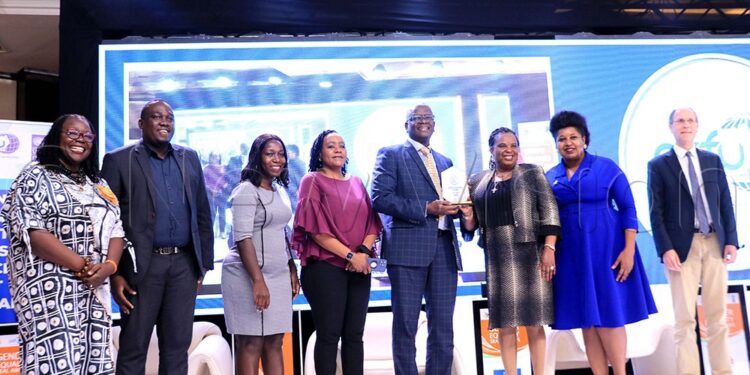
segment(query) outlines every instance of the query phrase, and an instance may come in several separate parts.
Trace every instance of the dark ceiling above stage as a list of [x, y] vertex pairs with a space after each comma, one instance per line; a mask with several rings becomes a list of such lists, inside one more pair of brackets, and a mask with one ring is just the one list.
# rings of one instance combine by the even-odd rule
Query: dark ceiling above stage
[[489, 34], [499, 38], [551, 38], [556, 35], [586, 32], [601, 35], [627, 35], [639, 32], [673, 35], [704, 31], [714, 34], [747, 34], [750, 30], [750, 3], [746, 1], [718, 0], [563, 0], [551, 1], [529, 0], [287, 0], [61, 0], [60, 5], [60, 109], [62, 113], [81, 113], [95, 122], [98, 117], [97, 105], [98, 46], [103, 40], [120, 39], [129, 36], [183, 36], [187, 35], [228, 36], [267, 34], [303, 35], [332, 33], [381, 34], [400, 32], [415, 35], [448, 35], [456, 33]]
[[746, 33], [750, 31], [750, 4], [746, 1], [653, 0], [647, 1], [623, 0], [562, 0], [552, 1], [530, 0], [387, 0], [373, 1], [355, 0], [345, 1], [323, 0], [176, 0], [169, 1], [148, 0], [65, 0], [61, 2], [61, 11], [76, 9], [88, 14], [106, 39], [132, 35], [239, 35], [253, 33], [271, 33], [300, 35], [339, 32], [381, 33], [393, 32], [449, 34], [456, 33], [493, 34], [512, 37], [535, 36], [550, 36], [561, 33], [591, 32], [597, 34], [627, 34], [644, 31], [660, 34], [681, 34], [701, 30], [724, 34], [731, 33]]

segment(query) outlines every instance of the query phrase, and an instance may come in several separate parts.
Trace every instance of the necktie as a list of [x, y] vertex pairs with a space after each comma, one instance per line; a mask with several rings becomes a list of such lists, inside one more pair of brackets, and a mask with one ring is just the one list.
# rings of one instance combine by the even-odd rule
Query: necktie
[[419, 150], [425, 157], [424, 162], [426, 168], [435, 187], [437, 192], [440, 199], [442, 199], [442, 190], [439, 177], [438, 171], [432, 154], [431, 153], [429, 148], [424, 147]]
[[709, 226], [707, 214], [700, 187], [690, 152], [685, 153], [688, 160], [688, 172], [692, 189], [692, 196], [694, 203], [700, 231], [703, 235], [709, 233]]

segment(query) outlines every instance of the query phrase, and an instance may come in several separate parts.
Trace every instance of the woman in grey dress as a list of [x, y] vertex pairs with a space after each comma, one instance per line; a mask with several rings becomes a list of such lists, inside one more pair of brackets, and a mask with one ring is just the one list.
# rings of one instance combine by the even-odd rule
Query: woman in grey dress
[[283, 356], [282, 349], [283, 333], [292, 331], [292, 299], [300, 292], [296, 268], [287, 244], [285, 228], [292, 215], [289, 199], [283, 187], [288, 184], [286, 149], [281, 139], [275, 135], [263, 134], [254, 141], [248, 156], [248, 162], [241, 174], [241, 182], [233, 191], [231, 197], [234, 245], [224, 260], [222, 272], [222, 289], [227, 330], [237, 338], [235, 358], [236, 374], [257, 374], [261, 358], [265, 374], [283, 374]]
[[550, 324], [554, 320], [552, 286], [551, 282], [555, 268], [554, 245], [560, 232], [559, 214], [554, 196], [541, 168], [531, 164], [518, 164], [519, 142], [514, 132], [510, 129], [501, 127], [492, 132], [489, 139], [491, 158], [490, 169], [473, 175], [469, 180], [469, 187], [473, 208], [461, 208], [464, 212], [463, 229], [465, 237], [471, 238], [476, 227], [480, 229], [480, 244], [485, 251], [490, 329], [499, 328], [503, 362], [506, 373], [516, 374], [516, 332], [518, 326], [526, 326], [534, 374], [543, 374], [546, 340], [543, 325]]

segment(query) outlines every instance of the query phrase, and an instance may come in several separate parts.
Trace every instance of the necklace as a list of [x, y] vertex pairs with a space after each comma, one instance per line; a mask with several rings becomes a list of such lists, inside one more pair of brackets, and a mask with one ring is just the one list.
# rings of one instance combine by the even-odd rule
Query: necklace
[[81, 184], [82, 186], [86, 181], [86, 175], [78, 171], [73, 171], [69, 169], [64, 165], [60, 165], [55, 169], [61, 174], [67, 177], [72, 181], [78, 185], [79, 185], [79, 190], [82, 190]]
[[493, 194], [497, 192], [499, 183], [504, 181], [512, 177], [512, 171], [510, 172], [505, 172], [506, 176], [504, 177], [501, 171], [499, 174], [497, 171], [493, 173], [493, 176], [494, 184], [491, 190]]

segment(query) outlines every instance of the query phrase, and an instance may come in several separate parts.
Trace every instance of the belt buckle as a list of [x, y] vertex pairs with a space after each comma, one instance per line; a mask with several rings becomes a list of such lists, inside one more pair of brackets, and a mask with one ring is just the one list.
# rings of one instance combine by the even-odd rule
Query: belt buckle
[[160, 247], [154, 250], [154, 252], [160, 255], [168, 255], [175, 254], [179, 252], [179, 249], [176, 247]]

